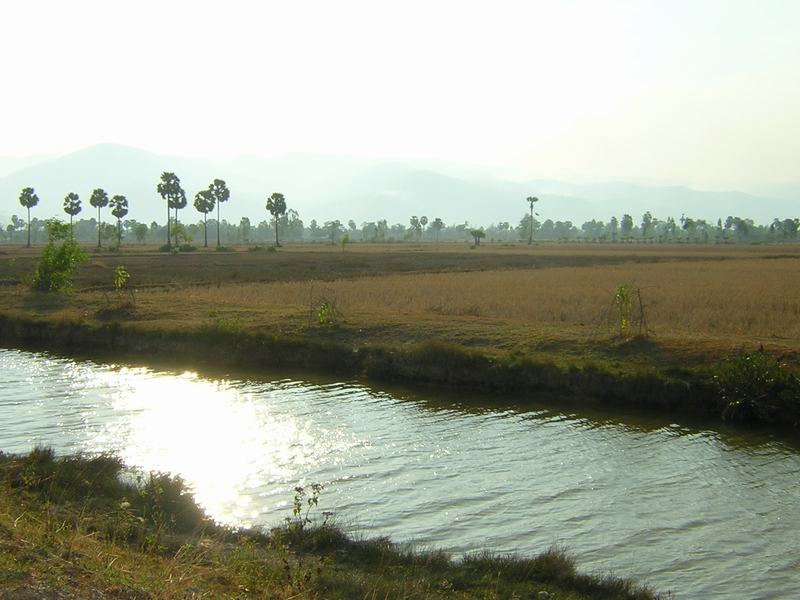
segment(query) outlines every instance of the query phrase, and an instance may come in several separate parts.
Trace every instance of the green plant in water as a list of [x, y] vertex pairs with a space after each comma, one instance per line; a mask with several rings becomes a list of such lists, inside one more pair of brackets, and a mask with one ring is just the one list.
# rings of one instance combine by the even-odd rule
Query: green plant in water
[[620, 284], [616, 290], [613, 299], [613, 305], [617, 315], [620, 334], [627, 332], [631, 325], [632, 309], [632, 297], [631, 286], [628, 284]]
[[123, 265], [119, 265], [115, 268], [114, 277], [114, 285], [116, 293], [120, 295], [124, 289], [127, 283], [130, 278], [130, 274]]
[[83, 252], [71, 236], [69, 225], [57, 219], [50, 219], [45, 222], [45, 226], [48, 236], [48, 243], [43, 250], [41, 258], [33, 277], [33, 287], [38, 290], [49, 292], [61, 292], [69, 290], [72, 285], [72, 275], [79, 264], [88, 260], [88, 256]]

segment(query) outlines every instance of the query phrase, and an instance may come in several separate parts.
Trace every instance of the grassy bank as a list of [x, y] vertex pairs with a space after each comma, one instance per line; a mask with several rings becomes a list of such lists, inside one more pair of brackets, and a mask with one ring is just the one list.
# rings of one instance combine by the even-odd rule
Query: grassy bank
[[26, 456], [0, 455], [0, 597], [39, 599], [61, 597], [132, 599], [167, 598], [356, 598], [560, 598], [651, 599], [657, 595], [622, 579], [578, 574], [572, 561], [560, 550], [550, 550], [534, 558], [481, 554], [454, 561], [442, 552], [418, 553], [394, 546], [386, 539], [359, 540], [348, 536], [335, 526], [309, 524], [302, 516], [268, 533], [252, 530], [230, 530], [208, 521], [177, 479], [152, 474], [127, 484], [120, 480], [121, 464], [111, 456], [55, 458], [49, 450], [37, 450]]
[[[308, 370], [414, 384], [444, 385], [513, 394], [519, 398], [552, 396], [556, 402], [584, 402], [650, 409], [669, 415], [691, 413], [790, 428], [800, 422], [800, 300], [795, 276], [800, 247], [742, 247], [574, 246], [483, 248], [479, 251], [408, 246], [341, 249], [318, 247], [288, 247], [275, 252], [201, 252], [177, 256], [138, 249], [109, 254], [97, 253], [77, 271], [72, 294], [33, 293], [21, 280], [35, 266], [35, 252], [0, 255], [4, 286], [0, 286], [0, 344], [94, 355], [101, 360], [113, 356], [150, 357], [190, 368], [204, 363], [271, 369]], [[623, 332], [613, 294], [622, 282], [641, 295], [644, 305], [631, 307], [632, 325]], [[131, 275], [128, 291], [117, 295], [112, 285], [115, 264], [124, 264]]]
[[[92, 323], [0, 316], [0, 345], [51, 350], [103, 360], [128, 359], [164, 363], [171, 367], [193, 369], [205, 366], [276, 371], [325, 373], [385, 382], [450, 387], [545, 400], [555, 406], [601, 406], [626, 407], [660, 413], [671, 419], [676, 415], [710, 416], [730, 422], [795, 430], [800, 422], [800, 382], [795, 371], [765, 351], [740, 352], [715, 364], [699, 364], [691, 368], [638, 360], [625, 365], [615, 361], [597, 361], [574, 356], [493, 352], [446, 343], [436, 339], [409, 345], [397, 346], [354, 342], [347, 328], [325, 328], [298, 335], [254, 333], [226, 323], [203, 324], [195, 329], [154, 329], [123, 322]], [[655, 358], [660, 349], [647, 339], [626, 340], [618, 351]]]

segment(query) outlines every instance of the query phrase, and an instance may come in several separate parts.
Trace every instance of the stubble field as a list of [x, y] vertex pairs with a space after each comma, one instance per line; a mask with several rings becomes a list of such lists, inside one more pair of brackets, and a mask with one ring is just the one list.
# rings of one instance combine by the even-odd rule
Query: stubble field
[[[344, 249], [317, 245], [287, 246], [275, 252], [239, 250], [231, 253], [199, 252], [175, 256], [132, 247], [117, 253], [92, 253], [90, 262], [79, 268], [73, 293], [56, 299], [29, 292], [21, 280], [34, 269], [39, 251], [9, 248], [0, 257], [0, 308], [5, 311], [84, 320], [116, 318], [147, 328], [189, 328], [211, 324], [255, 331], [333, 335], [362, 343], [406, 344], [432, 338], [485, 349], [578, 353], [587, 348], [614, 348], [633, 334], [644, 331], [654, 346], [669, 350], [679, 360], [692, 360], [748, 346], [763, 345], [794, 356], [800, 337], [800, 246], [555, 245], [466, 247], [459, 245], [354, 245]], [[112, 291], [113, 269], [121, 263], [130, 272], [135, 304], [115, 315], [113, 307], [122, 302]], [[632, 327], [620, 337], [618, 313], [612, 301], [616, 290], [625, 283], [633, 291]], [[335, 307], [334, 327], [321, 331], [318, 310], [324, 301]], [[644, 305], [641, 312], [637, 301], [639, 291]], [[642, 315], [647, 327], [638, 327]]]

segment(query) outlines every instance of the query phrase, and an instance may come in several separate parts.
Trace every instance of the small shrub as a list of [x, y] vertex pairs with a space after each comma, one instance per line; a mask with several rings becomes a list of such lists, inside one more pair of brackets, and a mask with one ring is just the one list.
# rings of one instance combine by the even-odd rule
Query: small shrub
[[613, 303], [616, 313], [620, 334], [627, 332], [631, 325], [632, 307], [632, 299], [631, 286], [628, 284], [620, 284], [616, 290], [613, 299]]
[[38, 290], [48, 292], [61, 292], [69, 290], [72, 285], [72, 275], [80, 263], [88, 260], [87, 255], [83, 252], [70, 234], [70, 229], [68, 225], [56, 219], [49, 219], [45, 225], [48, 235], [48, 243], [43, 250], [41, 258], [33, 277], [33, 287]]
[[119, 265], [115, 268], [114, 277], [114, 284], [115, 290], [118, 295], [121, 295], [130, 277], [130, 275], [123, 265]]
[[231, 248], [224, 246], [217, 246], [214, 251], [221, 252], [234, 252], [235, 250]]
[[179, 246], [179, 251], [182, 252], [193, 252], [197, 251], [197, 247], [193, 245], [188, 243], [183, 244]]
[[[294, 487], [293, 508], [293, 517], [287, 517], [286, 520], [290, 529], [296, 529], [303, 530], [305, 527], [313, 522], [309, 515], [312, 509], [318, 505], [319, 497], [324, 487], [321, 483], [312, 483], [308, 487], [298, 486]], [[325, 513], [327, 522], [327, 517], [328, 513]]]
[[248, 247], [248, 251], [251, 252], [261, 252], [265, 250], [264, 246], [256, 245]]
[[161, 246], [158, 249], [159, 252], [171, 253], [173, 250], [173, 246], [170, 244], [165, 244]]
[[137, 481], [139, 489], [137, 497], [133, 499], [132, 506], [139, 509], [144, 519], [159, 528], [164, 528], [181, 533], [188, 533], [198, 528], [204, 523], [205, 519], [203, 512], [194, 501], [183, 480], [179, 477], [161, 473], [151, 473], [146, 477], [139, 477]]
[[786, 423], [796, 426], [800, 423], [800, 381], [796, 375], [790, 372], [787, 366], [761, 350], [754, 353], [741, 352], [724, 363], [715, 379], [718, 388], [722, 415], [725, 420], [740, 422]]
[[337, 310], [335, 301], [323, 298], [318, 307], [316, 315], [318, 324], [322, 326], [333, 326], [339, 321], [340, 315], [338, 310]]

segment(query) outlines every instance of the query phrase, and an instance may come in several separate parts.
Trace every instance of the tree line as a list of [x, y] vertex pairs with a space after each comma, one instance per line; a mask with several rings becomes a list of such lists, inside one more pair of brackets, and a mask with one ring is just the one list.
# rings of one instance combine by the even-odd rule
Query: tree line
[[[712, 222], [684, 215], [659, 220], [647, 210], [636, 223], [631, 215], [613, 216], [606, 222], [592, 219], [578, 226], [570, 221], [539, 220], [534, 208], [539, 199], [533, 195], [525, 199], [529, 210], [515, 226], [504, 220], [485, 227], [472, 226], [467, 222], [447, 225], [441, 218], [412, 215], [407, 224], [382, 220], [361, 222], [332, 220], [319, 223], [313, 218], [307, 225], [296, 210], [289, 209], [283, 193], [273, 192], [266, 200], [265, 209], [271, 217], [254, 224], [245, 216], [237, 224], [221, 219], [221, 205], [230, 200], [231, 193], [224, 179], [214, 179], [207, 188], [195, 193], [193, 206], [202, 216], [201, 220], [181, 223], [178, 212], [188, 206], [187, 195], [175, 173], [163, 172], [155, 188], [166, 205], [166, 224], [146, 223], [124, 218], [129, 214], [129, 202], [125, 195], [110, 196], [101, 188], [94, 189], [89, 196], [89, 204], [97, 210], [97, 218], [76, 219], [83, 209], [78, 193], [70, 192], [64, 197], [63, 210], [68, 215], [71, 237], [86, 242], [96, 238], [98, 248], [104, 243], [119, 246], [124, 238], [129, 243], [158, 243], [166, 238], [165, 249], [190, 248], [192, 241], [202, 236], [204, 246], [208, 247], [208, 226], [216, 229], [216, 248], [223, 248], [222, 241], [241, 244], [271, 242], [280, 247], [280, 240], [335, 243], [370, 242], [374, 243], [472, 240], [476, 246], [484, 239], [504, 243], [547, 241], [603, 243], [609, 242], [680, 243], [743, 243], [796, 241], [800, 227], [800, 219], [776, 218], [768, 225], [755, 224], [751, 219], [731, 216]], [[0, 227], [0, 239], [10, 242], [20, 241], [21, 232], [27, 232], [27, 246], [45, 239], [45, 221], [30, 217], [31, 209], [38, 205], [39, 199], [32, 187], [25, 187], [20, 194], [18, 203], [27, 210], [27, 220], [13, 214], [10, 223]], [[109, 206], [117, 224], [103, 223], [101, 210]]]

